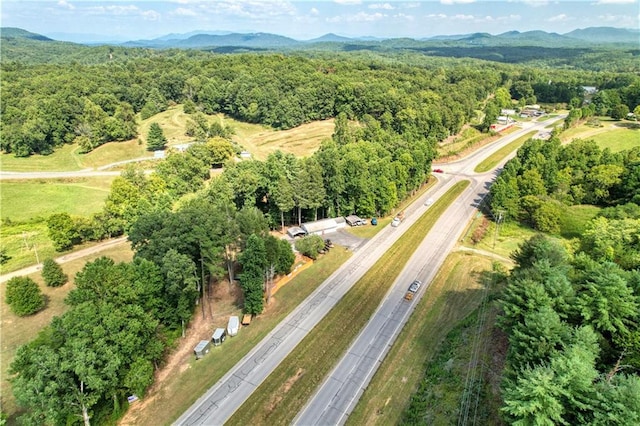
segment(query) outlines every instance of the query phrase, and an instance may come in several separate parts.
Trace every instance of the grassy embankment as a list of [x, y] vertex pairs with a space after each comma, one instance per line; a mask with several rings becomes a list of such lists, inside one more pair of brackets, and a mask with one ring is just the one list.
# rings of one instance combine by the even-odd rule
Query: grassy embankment
[[[483, 271], [491, 269], [492, 260], [486, 257], [468, 253], [454, 252], [446, 260], [435, 279], [430, 284], [409, 321], [400, 334], [396, 342], [375, 375], [354, 411], [349, 417], [347, 425], [398, 424], [409, 401], [423, 377], [427, 365], [447, 342], [448, 333], [469, 315], [477, 309], [485, 294], [484, 285], [481, 278]], [[448, 413], [456, 412], [459, 405], [459, 396], [462, 392], [464, 383], [464, 374], [454, 380], [445, 377], [439, 385], [441, 389], [429, 398], [425, 403], [430, 406], [431, 418], [424, 424], [455, 424], [457, 419], [446, 419]], [[443, 362], [460, 364], [460, 368], [464, 367], [464, 360], [469, 360], [471, 353], [452, 352]], [[471, 339], [465, 342], [468, 351], [471, 345]]]
[[54, 316], [59, 316], [67, 310], [64, 300], [69, 292], [74, 287], [73, 282], [76, 273], [82, 269], [85, 263], [102, 256], [110, 257], [117, 262], [130, 261], [133, 254], [127, 241], [99, 253], [61, 264], [63, 270], [69, 278], [70, 282], [61, 287], [55, 288], [46, 287], [39, 272], [28, 275], [37, 282], [47, 298], [46, 308], [36, 314], [25, 317], [18, 317], [11, 312], [8, 306], [4, 301], [5, 297], [5, 284], [0, 285], [0, 312], [2, 335], [2, 340], [0, 352], [1, 395], [2, 411], [10, 415], [16, 413], [16, 403], [7, 380], [8, 369], [18, 347], [34, 339], [40, 330], [49, 324]]
[[535, 130], [524, 135], [501, 148], [492, 154], [476, 166], [477, 167], [473, 170], [478, 173], [483, 173], [491, 170], [496, 167], [498, 163], [511, 153], [516, 150], [530, 138], [537, 133]]
[[378, 306], [388, 289], [429, 230], [444, 211], [468, 185], [468, 181], [458, 183], [434, 204], [382, 257], [352, 288], [327, 315], [283, 361], [257, 389], [227, 423], [231, 424], [283, 424], [291, 421], [360, 331]]

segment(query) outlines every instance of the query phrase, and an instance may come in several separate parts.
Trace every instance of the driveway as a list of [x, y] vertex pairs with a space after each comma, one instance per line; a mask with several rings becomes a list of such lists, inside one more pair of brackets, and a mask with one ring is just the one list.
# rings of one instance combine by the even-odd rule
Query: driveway
[[336, 232], [330, 233], [323, 236], [324, 239], [329, 239], [335, 244], [345, 247], [354, 252], [368, 241], [368, 239], [358, 237], [348, 232], [344, 229], [340, 229]]

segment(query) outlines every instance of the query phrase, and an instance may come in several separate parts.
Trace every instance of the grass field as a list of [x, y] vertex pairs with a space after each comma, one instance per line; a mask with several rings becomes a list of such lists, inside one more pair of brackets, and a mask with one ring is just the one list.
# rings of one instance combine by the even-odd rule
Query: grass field
[[48, 236], [48, 230], [45, 221], [33, 222], [9, 225], [5, 223], [0, 228], [0, 239], [3, 248], [7, 249], [7, 254], [11, 257], [6, 263], [0, 266], [0, 273], [5, 273], [17, 270], [27, 266], [33, 265], [47, 257], [54, 257], [62, 254], [56, 252], [51, 241]]
[[321, 142], [325, 139], [330, 139], [334, 129], [334, 122], [331, 118], [330, 120], [318, 121], [302, 125], [292, 129], [281, 131], [276, 131], [272, 129], [262, 128], [261, 129], [254, 125], [250, 127], [245, 125], [243, 126], [235, 125], [236, 130], [236, 134], [233, 139], [239, 144], [252, 154], [254, 158], [261, 160], [265, 160], [270, 153], [280, 150], [286, 153], [291, 153], [298, 157], [306, 157], [312, 155], [319, 147]]
[[567, 143], [575, 139], [594, 140], [601, 149], [608, 148], [613, 152], [617, 152], [635, 147], [640, 146], [640, 125], [627, 121], [617, 121], [607, 118], [598, 118], [599, 126], [587, 124], [585, 123], [562, 132], [560, 136], [562, 142]]
[[[437, 276], [430, 284], [420, 302], [389, 353], [376, 373], [353, 413], [349, 417], [347, 425], [382, 425], [399, 424], [403, 412], [416, 388], [423, 377], [425, 364], [439, 351], [440, 344], [454, 327], [478, 307], [484, 294], [481, 278], [483, 271], [491, 270], [492, 261], [485, 257], [469, 253], [453, 252], [446, 260]], [[449, 391], [431, 396], [438, 399], [437, 410], [446, 413], [455, 412], [459, 406], [459, 394]], [[451, 424], [451, 420], [433, 416], [426, 424]], [[453, 353], [450, 357], [458, 358], [458, 353]]]
[[512, 152], [516, 150], [535, 134], [538, 133], [534, 131], [528, 133], [505, 146], [500, 149], [492, 154], [476, 166], [474, 171], [478, 173], [483, 173], [493, 169], [495, 167], [508, 155]]
[[18, 347], [29, 342], [37, 335], [40, 330], [49, 324], [54, 316], [59, 316], [65, 312], [67, 307], [64, 303], [64, 299], [73, 287], [73, 276], [83, 268], [85, 263], [102, 256], [110, 257], [117, 262], [132, 260], [132, 254], [128, 241], [93, 255], [60, 265], [69, 278], [70, 282], [61, 287], [55, 288], [46, 287], [42, 280], [40, 272], [28, 275], [39, 284], [47, 299], [47, 304], [45, 309], [34, 315], [26, 317], [18, 317], [13, 314], [5, 302], [5, 284], [0, 285], [0, 312], [2, 335], [2, 341], [0, 349], [1, 394], [2, 412], [9, 414], [15, 414], [17, 407], [7, 379], [8, 369]]
[[45, 218], [54, 213], [65, 212], [74, 215], [88, 216], [101, 210], [103, 204], [109, 192], [111, 183], [115, 177], [108, 176], [106, 177], [92, 177], [46, 180], [1, 181], [0, 188], [1, 219], [22, 222], [28, 221], [37, 218]]
[[77, 145], [70, 144], [57, 148], [55, 152], [50, 155], [45, 156], [41, 155], [35, 155], [28, 157], [17, 158], [11, 154], [0, 154], [0, 169], [4, 171], [26, 172], [39, 171], [67, 171], [80, 170], [84, 168], [81, 159], [81, 154], [77, 153], [78, 149]]
[[403, 267], [437, 219], [455, 198], [468, 186], [469, 182], [465, 181], [457, 184], [443, 196], [413, 225], [351, 289], [325, 317], [282, 362], [228, 421], [228, 425], [289, 424], [368, 320]]

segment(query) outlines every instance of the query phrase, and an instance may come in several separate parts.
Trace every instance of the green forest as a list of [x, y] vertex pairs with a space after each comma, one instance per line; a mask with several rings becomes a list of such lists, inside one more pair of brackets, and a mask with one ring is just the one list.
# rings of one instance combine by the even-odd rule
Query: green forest
[[[25, 61], [3, 55], [1, 77], [0, 128], [2, 154], [20, 157], [46, 156], [71, 143], [87, 154], [101, 145], [138, 139], [137, 123], [179, 103], [191, 117], [187, 133], [194, 141], [184, 152], [169, 150], [151, 173], [131, 164], [114, 181], [101, 211], [89, 217], [56, 212], [46, 219], [49, 236], [58, 252], [84, 243], [126, 234], [136, 255], [131, 263], [116, 263], [105, 256], [87, 264], [74, 278], [75, 286], [66, 300], [67, 311], [42, 330], [35, 340], [19, 348], [9, 370], [15, 399], [25, 410], [20, 420], [26, 424], [112, 423], [124, 412], [127, 395], [144, 395], [160, 366], [216, 280], [241, 281], [245, 313], [262, 313], [265, 270], [285, 276], [295, 262], [291, 246], [268, 233], [288, 224], [355, 213], [363, 217], [389, 215], [428, 181], [440, 143], [469, 125], [487, 134], [501, 110], [539, 103], [549, 110], [569, 110], [564, 127], [553, 130], [550, 140], [530, 139], [506, 165], [491, 188], [487, 216], [520, 222], [544, 234], [525, 242], [513, 256], [517, 266], [508, 274], [500, 300], [499, 326], [508, 334], [509, 349], [502, 385], [504, 421], [515, 424], [628, 424], [640, 422], [640, 156], [640, 147], [614, 153], [586, 139], [563, 145], [558, 133], [598, 116], [621, 120], [640, 115], [640, 70], [626, 59], [608, 67], [603, 51], [582, 52], [558, 65], [558, 54], [519, 62], [442, 58], [419, 51], [334, 52], [321, 50], [226, 54], [198, 51], [59, 46], [51, 53], [33, 40], [21, 44], [12, 38], [13, 48], [32, 52]], [[206, 119], [218, 112], [243, 122], [287, 130], [316, 120], [335, 119], [335, 130], [310, 157], [299, 158], [278, 150], [264, 161], [236, 159], [243, 148], [233, 142], [234, 129]], [[581, 236], [563, 241], [560, 217], [564, 207], [583, 204], [603, 207]], [[11, 307], [20, 306], [26, 316], [45, 307], [44, 301], [32, 284], [18, 278], [12, 284]], [[151, 127], [148, 150], [162, 150], [167, 145], [159, 125]], [[598, 87], [597, 94], [588, 94], [584, 86]], [[584, 64], [588, 55], [601, 60]]]

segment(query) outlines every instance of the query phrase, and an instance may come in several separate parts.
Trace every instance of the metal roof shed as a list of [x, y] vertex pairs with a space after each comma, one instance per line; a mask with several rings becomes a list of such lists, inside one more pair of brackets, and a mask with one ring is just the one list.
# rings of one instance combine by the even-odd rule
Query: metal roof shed
[[223, 328], [217, 328], [214, 332], [212, 336], [212, 340], [214, 344], [214, 346], [218, 346], [222, 344], [226, 338], [226, 330]]
[[341, 217], [337, 218], [330, 218], [302, 224], [302, 229], [306, 231], [309, 235], [313, 234], [318, 235], [322, 235], [325, 233], [329, 233], [334, 232], [341, 228], [344, 228], [346, 225], [344, 218]]
[[194, 350], [196, 357], [196, 359], [199, 359], [203, 357], [209, 352], [210, 348], [210, 341], [206, 340], [201, 340], [195, 348]]

